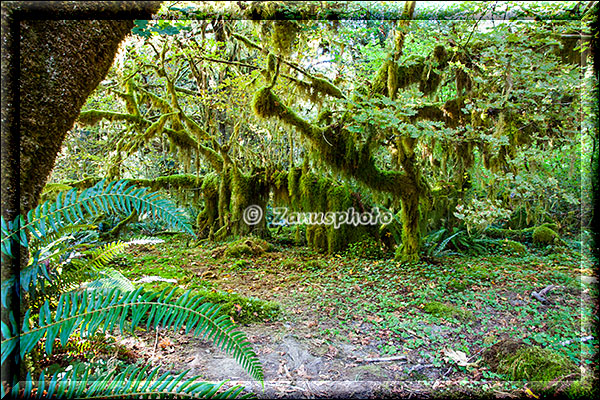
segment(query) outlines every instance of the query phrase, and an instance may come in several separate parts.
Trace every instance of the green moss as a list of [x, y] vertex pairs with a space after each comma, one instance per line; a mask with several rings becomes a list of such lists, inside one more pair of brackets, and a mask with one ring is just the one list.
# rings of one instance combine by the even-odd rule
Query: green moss
[[533, 231], [532, 238], [534, 244], [542, 245], [546, 245], [553, 244], [559, 241], [560, 239], [557, 233], [548, 226], [544, 225], [539, 227], [538, 227]]
[[436, 301], [435, 301], [424, 304], [423, 311], [434, 316], [444, 318], [452, 317], [464, 320], [468, 320], [473, 318], [472, 312], [463, 310], [453, 306]]
[[209, 291], [200, 289], [194, 292], [202, 296], [204, 301], [219, 305], [220, 309], [219, 313], [223, 315], [227, 315], [233, 318], [236, 323], [249, 323], [275, 319], [281, 311], [281, 307], [278, 303], [270, 301], [266, 301], [251, 297], [247, 297], [234, 293], [230, 293], [218, 291]]
[[238, 258], [245, 255], [249, 256], [254, 254], [253, 253], [252, 249], [249, 245], [242, 243], [241, 244], [237, 244], [235, 245], [229, 246], [225, 252], [225, 256], [234, 258]]
[[269, 53], [267, 57], [267, 70], [269, 74], [269, 78], [275, 71], [277, 62], [275, 55], [273, 53]]
[[388, 74], [390, 61], [383, 64], [378, 71], [376, 76], [372, 83], [371, 88], [371, 93], [376, 94], [387, 95]]
[[251, 236], [249, 237], [244, 237], [222, 247], [216, 249], [212, 252], [214, 257], [219, 257], [224, 254], [227, 257], [238, 258], [244, 256], [259, 256], [272, 250], [273, 246], [265, 240]]
[[265, 119], [278, 115], [281, 112], [282, 108], [278, 98], [274, 95], [269, 87], [263, 87], [256, 92], [253, 98], [252, 105], [254, 113], [259, 117]]
[[510, 380], [544, 381], [546, 382], [578, 371], [577, 367], [566, 357], [549, 349], [536, 346], [523, 346], [511, 354], [506, 355], [498, 364], [497, 372], [508, 376]]
[[292, 207], [296, 210], [300, 208], [300, 181], [302, 174], [302, 170], [299, 166], [291, 169], [288, 174], [288, 190], [291, 202]]
[[511, 253], [515, 253], [519, 255], [521, 255], [526, 254], [528, 250], [526, 246], [521, 243], [509, 239], [505, 239], [502, 243], [508, 247]]
[[572, 382], [568, 389], [566, 390], [565, 397], [569, 399], [589, 399], [598, 398], [600, 390], [599, 391], [600, 385], [598, 381], [598, 377], [594, 377], [592, 374], [588, 374], [581, 379], [576, 381]]
[[295, 40], [300, 28], [297, 22], [290, 20], [276, 20], [273, 24], [273, 29], [271, 38], [274, 48], [278, 50], [281, 54], [286, 55], [290, 53]]
[[344, 98], [343, 94], [340, 89], [327, 80], [312, 76], [310, 78], [314, 92], [316, 92], [324, 95], [328, 95], [335, 98]]

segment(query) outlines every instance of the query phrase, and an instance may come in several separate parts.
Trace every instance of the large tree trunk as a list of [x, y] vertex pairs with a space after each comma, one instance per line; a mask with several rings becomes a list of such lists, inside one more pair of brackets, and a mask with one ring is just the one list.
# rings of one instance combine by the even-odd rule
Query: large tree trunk
[[[159, 2], [11, 2], [2, 5], [2, 118], [1, 143], [2, 147], [1, 180], [1, 204], [3, 217], [9, 221], [35, 207], [67, 133], [72, 126], [88, 96], [106, 75], [121, 42], [134, 26], [133, 19], [147, 19], [158, 10]], [[27, 251], [20, 251], [21, 257], [10, 259], [2, 256], [2, 279], [17, 274], [21, 264], [27, 263]], [[2, 381], [10, 384], [18, 369], [12, 354], [2, 365]], [[10, 309], [18, 315], [19, 302], [13, 300], [8, 308], [2, 308], [2, 321], [6, 322]], [[43, 20], [50, 14], [54, 20]]]

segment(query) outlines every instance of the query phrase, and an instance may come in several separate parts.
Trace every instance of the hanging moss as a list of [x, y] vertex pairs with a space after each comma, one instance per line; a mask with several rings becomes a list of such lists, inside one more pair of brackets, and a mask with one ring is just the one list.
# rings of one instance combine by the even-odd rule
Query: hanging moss
[[299, 166], [291, 169], [288, 174], [288, 190], [291, 201], [292, 207], [297, 210], [300, 208], [300, 191], [299, 187], [300, 183], [300, 179], [302, 175], [302, 170]]
[[387, 84], [387, 88], [390, 98], [395, 98], [398, 87], [398, 65], [392, 61], [388, 63]]
[[328, 95], [335, 98], [344, 98], [342, 91], [336, 86], [330, 82], [326, 79], [321, 78], [312, 76], [310, 78], [314, 91], [324, 95]]
[[274, 95], [269, 87], [263, 87], [256, 92], [253, 98], [252, 105], [254, 113], [259, 117], [265, 119], [272, 117], [278, 114], [282, 109], [277, 97]]
[[275, 56], [273, 53], [269, 53], [267, 59], [267, 70], [269, 74], [269, 78], [268, 78], [270, 81], [270, 77], [275, 73], [277, 61]]
[[388, 74], [390, 62], [386, 61], [380, 68], [377, 73], [372, 83], [371, 88], [371, 93], [376, 94], [387, 95]]
[[232, 165], [226, 164], [220, 174], [218, 189], [218, 214], [219, 222], [220, 226], [229, 226], [229, 219], [231, 212], [231, 197], [233, 188], [232, 183]]
[[290, 205], [291, 199], [289, 194], [288, 183], [288, 173], [281, 171], [277, 171], [272, 174], [271, 179], [273, 185], [274, 201], [276, 205]]
[[316, 174], [311, 172], [303, 173], [300, 179], [299, 184], [300, 199], [303, 210], [309, 211], [324, 212], [326, 205], [326, 192], [323, 187], [326, 182]]
[[317, 118], [317, 123], [321, 125], [330, 125], [332, 122], [333, 114], [331, 110], [325, 109], [320, 112]]
[[297, 35], [300, 29], [300, 28], [297, 22], [290, 20], [276, 20], [273, 24], [273, 29], [271, 39], [272, 44], [279, 53], [283, 55], [288, 55], [291, 51]]

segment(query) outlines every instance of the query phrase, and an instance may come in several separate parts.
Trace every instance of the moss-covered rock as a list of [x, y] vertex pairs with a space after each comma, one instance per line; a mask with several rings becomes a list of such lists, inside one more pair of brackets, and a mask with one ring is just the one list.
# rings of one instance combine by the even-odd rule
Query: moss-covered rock
[[521, 255], [527, 253], [528, 249], [525, 245], [519, 242], [513, 240], [507, 239], [505, 239], [502, 243], [506, 246], [510, 253], [516, 253], [517, 255]]
[[538, 227], [533, 231], [532, 236], [533, 243], [539, 245], [547, 245], [556, 243], [560, 241], [559, 235], [552, 229], [548, 225], [544, 225]]
[[244, 256], [259, 256], [273, 249], [273, 246], [265, 240], [255, 237], [245, 237], [228, 244], [217, 248], [211, 253], [214, 258], [219, 258], [224, 256], [228, 257], [237, 258]]
[[540, 383], [540, 389], [546, 386], [545, 383], [564, 377], [571, 375], [578, 372], [578, 368], [569, 358], [550, 349], [537, 346], [529, 346], [520, 340], [510, 339], [503, 339], [493, 345], [483, 353], [483, 359], [491, 368], [495, 372], [506, 376], [506, 379], [516, 381], [523, 380]]

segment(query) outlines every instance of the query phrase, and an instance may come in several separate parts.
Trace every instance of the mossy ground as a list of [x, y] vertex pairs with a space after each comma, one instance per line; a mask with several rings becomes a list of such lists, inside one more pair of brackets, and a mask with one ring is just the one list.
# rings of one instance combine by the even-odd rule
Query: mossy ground
[[[204, 242], [196, 247], [186, 247], [187, 237], [165, 236], [166, 243], [142, 247], [133, 247], [117, 267], [133, 281], [149, 274], [177, 280], [176, 286], [183, 290], [191, 289], [222, 305], [225, 312], [237, 322], [244, 321], [263, 337], [292, 334], [303, 341], [309, 349], [322, 349], [323, 361], [330, 354], [343, 354], [341, 349], [351, 346], [376, 357], [407, 356], [407, 364], [381, 364], [381, 373], [391, 380], [443, 382], [440, 387], [456, 393], [456, 384], [450, 387], [450, 382], [463, 382], [462, 390], [478, 390], [493, 394], [495, 390], [512, 393], [517, 396], [526, 395], [523, 384], [513, 387], [510, 371], [491, 368], [482, 355], [503, 337], [510, 337], [526, 345], [550, 349], [589, 375], [597, 365], [593, 360], [598, 347], [597, 341], [559, 345], [561, 341], [595, 333], [598, 318], [591, 307], [598, 295], [596, 286], [582, 283], [578, 276], [592, 271], [582, 270], [578, 254], [566, 252], [546, 254], [532, 247], [525, 256], [514, 252], [476, 257], [452, 256], [440, 258], [435, 262], [399, 263], [390, 258], [372, 259], [344, 254], [321, 254], [306, 247], [280, 243], [274, 239], [271, 251], [247, 254], [241, 257], [213, 256], [216, 249], [242, 243], [244, 239], [227, 243]], [[591, 389], [587, 381], [570, 375], [553, 379], [561, 382], [560, 391], [584, 399]], [[445, 348], [464, 352], [474, 365], [465, 367], [443, 357]], [[547, 295], [552, 305], [541, 304], [530, 297], [531, 292], [550, 284], [558, 287]], [[336, 367], [350, 370], [351, 360], [348, 355], [331, 359], [347, 362]], [[546, 370], [544, 378], [568, 371], [554, 368], [552, 363]], [[531, 377], [524, 380], [537, 396], [543, 388], [532, 385]], [[152, 282], [146, 287], [158, 289], [174, 283]], [[416, 365], [429, 365], [424, 369], [409, 370]]]

